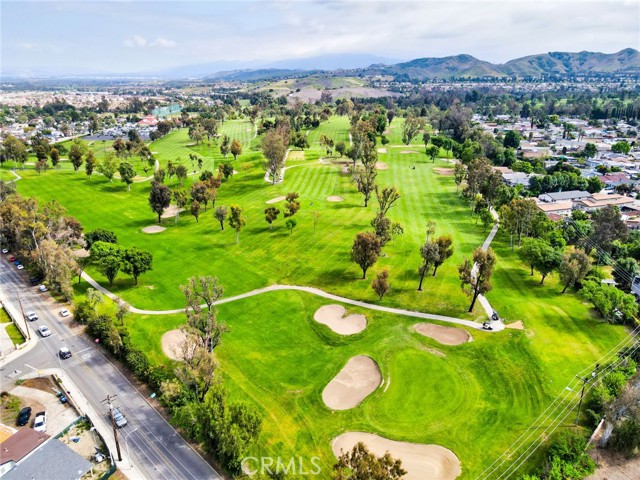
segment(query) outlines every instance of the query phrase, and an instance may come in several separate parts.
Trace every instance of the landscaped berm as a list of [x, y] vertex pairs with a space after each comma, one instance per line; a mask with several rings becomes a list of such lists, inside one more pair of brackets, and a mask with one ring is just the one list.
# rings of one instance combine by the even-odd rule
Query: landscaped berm
[[360, 432], [347, 432], [335, 438], [332, 443], [332, 450], [336, 457], [351, 450], [358, 442], [364, 443], [371, 452], [378, 456], [382, 456], [388, 451], [393, 458], [402, 460], [402, 468], [408, 473], [401, 478], [408, 480], [453, 480], [461, 474], [461, 465], [456, 455], [450, 450], [440, 446], [394, 441], [373, 434]]
[[317, 310], [314, 315], [314, 319], [318, 322], [328, 326], [333, 331], [341, 335], [352, 335], [363, 331], [366, 327], [366, 317], [361, 314], [352, 314], [345, 317], [346, 310], [342, 305], [326, 305]]

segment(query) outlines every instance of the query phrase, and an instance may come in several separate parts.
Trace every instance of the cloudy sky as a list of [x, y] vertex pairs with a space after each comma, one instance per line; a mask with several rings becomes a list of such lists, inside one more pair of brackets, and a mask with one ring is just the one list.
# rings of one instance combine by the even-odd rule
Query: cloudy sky
[[640, 48], [640, 2], [636, 0], [619, 1], [613, 0], [505, 0], [501, 2], [445, 0], [396, 1], [358, 0], [222, 1], [212, 0], [190, 1], [134, 0], [124, 1], [0, 1], [1, 28], [0, 67], [6, 72], [15, 69], [35, 70], [66, 69], [76, 72], [133, 72], [156, 71], [184, 65], [223, 61], [268, 63], [277, 60], [346, 53], [366, 53], [396, 59], [406, 59], [467, 53], [482, 59], [498, 63], [520, 56], [551, 51], [598, 51], [610, 53], [629, 47]]

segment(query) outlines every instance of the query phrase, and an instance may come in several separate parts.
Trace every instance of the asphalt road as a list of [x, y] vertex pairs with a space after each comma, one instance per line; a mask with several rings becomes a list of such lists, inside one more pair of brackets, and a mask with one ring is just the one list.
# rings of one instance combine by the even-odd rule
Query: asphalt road
[[[28, 283], [26, 274], [18, 272], [3, 254], [0, 263], [0, 286], [18, 309], [17, 298], [19, 294], [25, 312], [34, 310], [40, 319], [30, 323], [34, 330], [44, 323], [52, 330], [52, 336], [45, 338], [37, 338], [37, 346], [0, 368], [0, 384], [13, 380], [15, 370], [19, 372], [17, 376], [48, 368], [62, 368], [96, 412], [103, 413], [106, 420], [108, 408], [100, 402], [108, 395], [118, 394], [114, 403], [127, 418], [129, 424], [119, 430], [121, 449], [129, 451], [133, 463], [144, 476], [149, 479], [188, 480], [218, 479], [222, 478], [164, 419], [94, 345], [75, 333], [70, 327], [71, 322], [58, 314], [61, 306], [52, 300], [48, 294], [42, 293]], [[68, 347], [74, 356], [66, 360], [60, 360], [56, 352], [62, 346]]]

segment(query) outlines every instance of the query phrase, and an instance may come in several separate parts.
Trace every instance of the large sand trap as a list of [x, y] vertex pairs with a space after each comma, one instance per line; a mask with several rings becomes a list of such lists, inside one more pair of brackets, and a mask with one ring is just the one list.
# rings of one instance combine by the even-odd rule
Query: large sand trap
[[387, 149], [385, 148], [378, 148], [377, 151], [379, 153], [384, 154], [388, 153]]
[[505, 328], [507, 328], [519, 330], [523, 330], [525, 329], [524, 325], [522, 321], [517, 321], [509, 324], [505, 324]]
[[151, 234], [159, 233], [165, 230], [167, 228], [156, 225], [152, 225], [144, 228], [142, 230], [144, 233]]
[[454, 175], [454, 169], [450, 168], [434, 168], [434, 171], [436, 174], [448, 176]]
[[383, 162], [376, 162], [376, 166], [375, 164], [376, 169], [381, 170], [385, 170], [389, 168], [387, 164]]
[[338, 196], [329, 196], [328, 198], [327, 196], [327, 201], [332, 202], [342, 202], [344, 199], [342, 197]]
[[333, 439], [332, 449], [335, 456], [339, 457], [342, 452], [348, 452], [359, 442], [365, 443], [370, 452], [379, 457], [384, 455], [388, 451], [392, 457], [402, 461], [402, 467], [408, 473], [402, 478], [408, 480], [452, 480], [458, 477], [461, 472], [460, 462], [454, 453], [450, 450], [438, 445], [418, 444], [394, 441], [373, 434], [360, 432], [347, 432]]
[[343, 306], [335, 304], [321, 306], [314, 314], [314, 319], [318, 322], [328, 326], [333, 331], [341, 335], [352, 335], [360, 332], [366, 328], [366, 316], [359, 314], [352, 314], [345, 317], [346, 310]]
[[286, 196], [280, 196], [269, 200], [264, 203], [268, 204], [273, 204], [282, 201], [286, 199]]
[[182, 208], [179, 208], [175, 205], [170, 205], [161, 216], [161, 218], [166, 219], [171, 218], [177, 216], [175, 215], [182, 212], [186, 209]]
[[353, 408], [360, 404], [363, 400], [380, 386], [382, 381], [382, 377], [377, 363], [370, 357], [364, 355], [360, 355], [351, 358], [338, 374], [330, 381], [323, 391], [322, 398], [325, 404], [330, 408], [334, 410], [345, 410]]
[[186, 336], [183, 331], [178, 329], [168, 331], [163, 335], [161, 339], [162, 349], [165, 355], [170, 358], [178, 361], [182, 360], [181, 355], [181, 344], [186, 340]]
[[427, 323], [420, 323], [414, 326], [416, 332], [420, 334], [433, 339], [444, 345], [458, 345], [470, 341], [471, 337], [467, 331], [459, 328], [448, 327]]

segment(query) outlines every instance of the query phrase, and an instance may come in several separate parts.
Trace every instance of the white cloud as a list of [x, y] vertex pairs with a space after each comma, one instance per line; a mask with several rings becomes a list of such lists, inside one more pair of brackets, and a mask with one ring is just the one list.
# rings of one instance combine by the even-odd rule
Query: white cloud
[[18, 46], [22, 49], [29, 50], [33, 50], [38, 49], [40, 45], [38, 43], [32, 42], [23, 42], [18, 44]]
[[167, 39], [162, 37], [158, 37], [157, 39], [150, 44], [150, 46], [154, 47], [165, 48], [172, 48], [176, 46], [177, 44], [175, 41]]
[[130, 48], [141, 47], [145, 47], [147, 44], [147, 40], [143, 37], [139, 35], [135, 34], [137, 35], [133, 35], [133, 37], [129, 39], [125, 39], [124, 44], [125, 46]]

